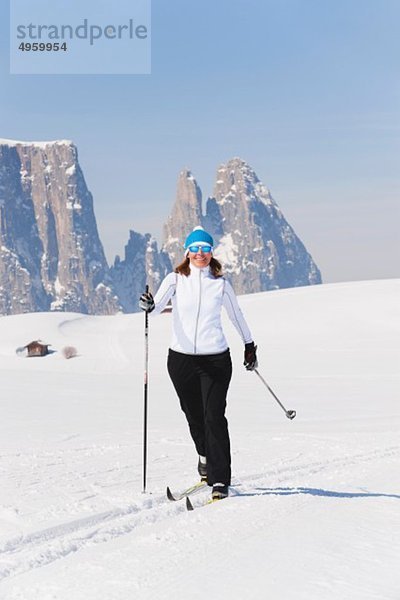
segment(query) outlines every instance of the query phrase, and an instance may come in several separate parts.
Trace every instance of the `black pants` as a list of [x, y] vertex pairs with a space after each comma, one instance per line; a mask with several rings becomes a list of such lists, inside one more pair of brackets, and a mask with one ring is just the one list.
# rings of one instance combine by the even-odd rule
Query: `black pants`
[[190, 355], [176, 352], [170, 349], [168, 357], [168, 371], [179, 398], [181, 407], [186, 416], [191, 434], [198, 453], [207, 457], [207, 476], [209, 485], [219, 482], [230, 485], [231, 473], [230, 443], [227, 421], [225, 417], [226, 397], [232, 373], [232, 366], [229, 349], [222, 353], [211, 355]]

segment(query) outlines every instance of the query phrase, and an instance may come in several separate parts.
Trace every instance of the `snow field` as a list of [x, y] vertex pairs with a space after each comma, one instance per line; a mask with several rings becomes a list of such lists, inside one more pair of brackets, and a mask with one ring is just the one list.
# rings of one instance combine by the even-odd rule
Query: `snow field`
[[[288, 409], [297, 409], [297, 418], [290, 422], [256, 377], [242, 368], [242, 345], [230, 323], [225, 324], [235, 368], [227, 408], [232, 443], [233, 481], [231, 499], [187, 513], [183, 503], [170, 503], [165, 496], [166, 484], [176, 491], [196, 481], [196, 455], [164, 366], [170, 332], [170, 315], [150, 318], [149, 453], [147, 495], [142, 492], [143, 314], [97, 317], [61, 313], [24, 315], [0, 318], [0, 600], [104, 600], [166, 598], [220, 598], [221, 591], [229, 598], [304, 600], [398, 600], [400, 596], [398, 565], [400, 550], [399, 427], [400, 423], [399, 386], [400, 281], [390, 280], [327, 285], [257, 294], [239, 299], [259, 348], [260, 371]], [[56, 352], [42, 359], [21, 359], [15, 353], [15, 349], [37, 337], [51, 343]], [[64, 360], [60, 349], [68, 344], [78, 348], [78, 358]], [[203, 503], [207, 491], [193, 497], [194, 506]]]

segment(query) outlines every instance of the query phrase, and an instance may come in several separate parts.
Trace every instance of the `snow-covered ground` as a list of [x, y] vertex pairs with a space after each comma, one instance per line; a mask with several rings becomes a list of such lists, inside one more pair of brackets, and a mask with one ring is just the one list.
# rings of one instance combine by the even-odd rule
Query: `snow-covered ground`
[[[234, 374], [230, 390], [228, 412], [232, 444], [233, 484], [230, 499], [188, 513], [183, 503], [170, 503], [164, 493], [168, 484], [176, 491], [197, 480], [196, 455], [165, 367], [170, 328], [170, 314], [150, 319], [150, 358], [148, 492], [142, 495], [143, 314], [96, 318], [73, 314], [33, 314], [0, 318], [0, 600], [101, 600], [206, 598], [308, 600], [400, 600], [400, 435], [400, 279], [328, 285], [261, 293], [239, 299], [259, 347], [260, 371], [287, 407], [298, 411], [295, 421], [289, 421], [254, 373], [247, 373], [242, 366], [242, 344], [229, 322], [226, 329], [234, 361]], [[15, 348], [37, 338], [47, 341], [56, 352], [44, 358], [27, 359], [16, 356]], [[67, 345], [77, 346], [79, 357], [64, 360], [60, 349]], [[194, 503], [201, 503], [207, 492], [194, 496]]]

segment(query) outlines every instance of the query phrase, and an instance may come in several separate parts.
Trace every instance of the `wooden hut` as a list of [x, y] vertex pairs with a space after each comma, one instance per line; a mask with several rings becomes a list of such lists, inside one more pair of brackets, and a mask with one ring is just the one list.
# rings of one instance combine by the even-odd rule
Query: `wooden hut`
[[27, 352], [27, 356], [30, 357], [44, 356], [48, 354], [49, 354], [49, 344], [45, 344], [40, 340], [35, 340], [26, 345]]

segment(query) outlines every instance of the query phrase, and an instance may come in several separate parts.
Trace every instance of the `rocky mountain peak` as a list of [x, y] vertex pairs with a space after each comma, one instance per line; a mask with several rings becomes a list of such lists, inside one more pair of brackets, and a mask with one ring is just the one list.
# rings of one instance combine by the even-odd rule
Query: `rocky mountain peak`
[[163, 233], [163, 244], [162, 249], [169, 257], [173, 266], [177, 264], [183, 259], [183, 244], [190, 228], [188, 230], [188, 224], [194, 223], [193, 227], [197, 225], [201, 225], [203, 221], [202, 208], [202, 194], [194, 176], [190, 170], [185, 169], [180, 172], [178, 177], [176, 199], [169, 217], [164, 226]]
[[260, 181], [256, 173], [248, 163], [238, 156], [219, 166], [217, 171], [213, 197], [207, 199], [206, 214], [202, 215], [201, 202], [201, 191], [193, 177], [188, 183], [188, 171], [181, 172], [180, 181], [183, 176], [183, 185], [190, 189], [191, 194], [182, 193], [183, 186], [178, 185], [177, 199], [165, 230], [167, 234], [164, 244], [164, 249], [169, 255], [174, 264], [177, 254], [182, 252], [182, 244], [188, 231], [195, 226], [201, 224], [213, 234], [215, 245], [215, 256], [221, 260], [227, 276], [238, 293], [250, 293], [264, 290], [318, 283], [322, 280], [318, 269], [310, 256], [286, 220], [267, 187]]
[[221, 260], [227, 277], [238, 293], [250, 293], [264, 290], [313, 284], [321, 281], [319, 270], [287, 221], [266, 187], [249, 164], [237, 156], [218, 167], [213, 197], [208, 198], [204, 215], [202, 208], [202, 192], [192, 172], [186, 168], [179, 172], [175, 202], [164, 228], [163, 246], [160, 252], [154, 238], [148, 233], [144, 235], [130, 231], [124, 259], [117, 257], [112, 268], [108, 267], [98, 233], [92, 198], [79, 163], [77, 149], [71, 141], [29, 142], [0, 140], [0, 314], [55, 310], [72, 311], [95, 314], [112, 314], [121, 310], [132, 312], [138, 311], [137, 300], [147, 283], [155, 293], [164, 275], [183, 260], [185, 237], [196, 226], [201, 225], [214, 236], [215, 256]]
[[247, 201], [253, 200], [262, 202], [268, 205], [275, 204], [271, 196], [270, 192], [260, 180], [255, 172], [249, 164], [240, 158], [237, 157], [232, 159], [225, 164], [221, 164], [217, 171], [214, 192], [214, 198], [219, 205], [231, 202], [235, 199], [241, 198]]
[[138, 303], [140, 295], [145, 290], [145, 286], [149, 285], [150, 291], [154, 294], [157, 290], [164, 276], [172, 269], [167, 255], [159, 252], [155, 238], [148, 233], [143, 235], [134, 231], [130, 231], [128, 243], [125, 247], [125, 257], [122, 262], [118, 255], [111, 270], [111, 276], [113, 280], [114, 288], [117, 294], [124, 312], [136, 312], [138, 309]]
[[0, 146], [0, 231], [2, 246], [0, 258], [0, 313], [5, 314], [38, 310], [68, 310], [106, 314], [117, 311], [119, 305], [110, 286], [108, 267], [99, 237], [93, 209], [93, 199], [88, 189], [78, 161], [77, 149], [72, 142], [65, 140], [50, 142], [24, 142], [5, 140]]

